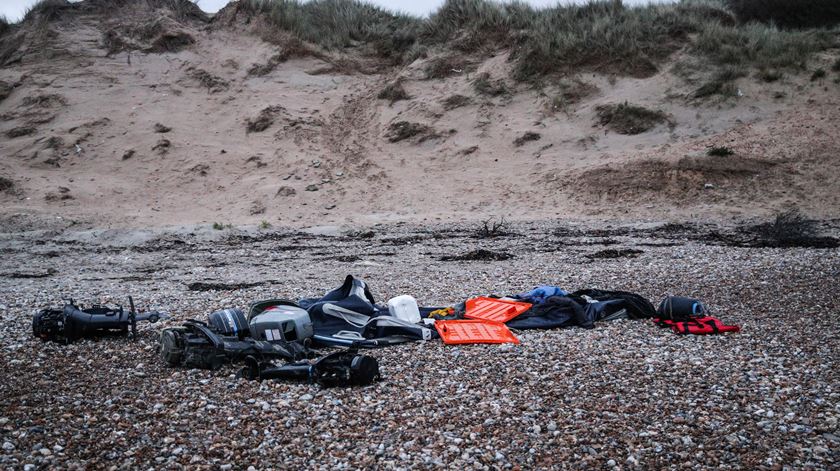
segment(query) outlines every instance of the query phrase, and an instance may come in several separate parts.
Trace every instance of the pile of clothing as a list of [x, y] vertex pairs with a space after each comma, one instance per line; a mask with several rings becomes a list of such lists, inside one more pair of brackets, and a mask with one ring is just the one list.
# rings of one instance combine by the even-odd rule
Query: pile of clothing
[[[341, 286], [322, 297], [300, 300], [298, 305], [307, 310], [313, 325], [315, 343], [330, 346], [353, 345], [361, 347], [377, 347], [417, 340], [442, 339], [446, 344], [519, 342], [510, 330], [547, 329], [576, 326], [589, 329], [594, 328], [595, 322], [619, 319], [655, 319], [658, 324], [671, 326], [679, 334], [695, 334], [737, 332], [737, 326], [712, 325], [705, 307], [699, 301], [688, 298], [668, 297], [657, 310], [645, 297], [631, 292], [590, 289], [568, 292], [555, 286], [539, 286], [528, 292], [502, 297], [476, 297], [450, 307], [419, 307], [413, 297], [401, 296], [389, 300], [386, 305], [378, 305], [368, 285], [363, 281], [348, 275]], [[704, 328], [696, 327], [699, 322]]]

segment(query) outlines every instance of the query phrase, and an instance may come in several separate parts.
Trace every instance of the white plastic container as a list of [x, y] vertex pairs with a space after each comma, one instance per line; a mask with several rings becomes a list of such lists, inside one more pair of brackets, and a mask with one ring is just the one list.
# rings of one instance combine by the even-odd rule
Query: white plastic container
[[416, 299], [408, 295], [403, 295], [392, 298], [387, 302], [389, 313], [393, 316], [410, 323], [418, 323], [421, 321], [421, 317]]

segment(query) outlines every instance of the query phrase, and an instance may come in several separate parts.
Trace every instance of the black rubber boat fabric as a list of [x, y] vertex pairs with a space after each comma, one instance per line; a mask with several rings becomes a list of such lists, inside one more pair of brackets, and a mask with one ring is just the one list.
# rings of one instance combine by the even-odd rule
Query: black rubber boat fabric
[[303, 299], [299, 303], [309, 314], [313, 324], [315, 344], [334, 346], [344, 346], [355, 345], [361, 347], [377, 347], [417, 340], [428, 340], [434, 337], [433, 330], [420, 324], [412, 324], [390, 315], [387, 307], [377, 306], [370, 290], [365, 282], [348, 275], [340, 287], [317, 299]]

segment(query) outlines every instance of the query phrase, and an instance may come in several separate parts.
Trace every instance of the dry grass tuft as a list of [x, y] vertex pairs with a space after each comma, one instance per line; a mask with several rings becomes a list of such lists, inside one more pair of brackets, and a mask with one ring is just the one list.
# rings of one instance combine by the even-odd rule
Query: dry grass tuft
[[430, 127], [424, 124], [405, 121], [401, 121], [390, 124], [386, 137], [390, 143], [394, 143], [417, 137], [424, 139], [429, 136], [434, 136], [435, 134], [434, 130]]
[[450, 54], [438, 57], [429, 61], [425, 67], [426, 79], [440, 79], [460, 75], [468, 71], [471, 65], [467, 58], [463, 55], [457, 54]]
[[529, 142], [537, 141], [541, 139], [541, 135], [535, 132], [527, 131], [523, 135], [519, 137], [514, 140], [514, 144], [516, 147], [520, 147]]
[[448, 97], [442, 101], [443, 108], [447, 111], [471, 104], [472, 102], [471, 98], [460, 94], [456, 94]]
[[502, 79], [491, 80], [490, 74], [486, 72], [479, 74], [473, 82], [473, 87], [478, 94], [493, 97], [503, 96], [511, 94], [511, 90]]
[[607, 127], [617, 133], [627, 135], [635, 135], [648, 131], [658, 124], [668, 121], [667, 115], [659, 110], [652, 110], [625, 102], [621, 104], [599, 105], [596, 109], [599, 124]]
[[34, 134], [37, 131], [35, 127], [29, 126], [21, 126], [11, 129], [6, 132], [6, 136], [11, 139], [14, 138], [26, 136]]
[[377, 97], [378, 99], [389, 100], [392, 105], [395, 101], [406, 100], [411, 98], [405, 90], [402, 84], [402, 80], [399, 78], [389, 83], [378, 93]]
[[796, 247], [831, 248], [840, 246], [840, 241], [832, 237], [819, 237], [817, 223], [805, 217], [794, 209], [777, 214], [773, 221], [752, 227], [753, 232], [757, 233], [762, 240], [762, 246], [781, 248]]
[[202, 69], [193, 68], [187, 69], [187, 73], [190, 78], [198, 82], [199, 84], [207, 89], [209, 93], [219, 93], [228, 90], [230, 85], [229, 82]]
[[725, 98], [737, 96], [738, 92], [735, 82], [738, 78], [746, 76], [746, 71], [735, 67], [725, 67], [718, 70], [711, 79], [698, 88], [692, 96], [696, 99], [701, 99], [714, 96], [720, 96]]
[[246, 122], [246, 133], [249, 134], [255, 132], [261, 132], [269, 128], [274, 122], [276, 116], [286, 110], [281, 106], [275, 105], [267, 107], [260, 111], [259, 115], [253, 119], [248, 119]]

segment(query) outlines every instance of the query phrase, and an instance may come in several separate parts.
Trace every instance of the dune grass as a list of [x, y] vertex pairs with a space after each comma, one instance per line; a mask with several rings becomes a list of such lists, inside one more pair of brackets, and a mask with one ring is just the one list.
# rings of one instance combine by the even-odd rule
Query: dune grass
[[735, 27], [726, 27], [720, 24], [713, 23], [705, 25], [694, 43], [695, 51], [707, 57], [714, 63], [721, 65], [766, 68], [802, 68], [808, 57], [815, 53], [838, 45], [838, 32], [818, 29], [795, 31], [781, 30], [774, 26], [752, 23]]
[[243, 6], [253, 12], [265, 14], [269, 22], [275, 27], [290, 32], [305, 41], [319, 45], [327, 49], [334, 49], [358, 46], [364, 44], [371, 46], [375, 54], [384, 57], [395, 57], [399, 58], [418, 42], [418, 35], [421, 21], [411, 16], [393, 13], [385, 9], [363, 2], [352, 0], [315, 0], [304, 2], [293, 0], [243, 0]]
[[840, 24], [840, 3], [836, 0], [728, 0], [727, 5], [742, 23], [754, 22], [771, 23], [785, 29], [830, 27]]
[[741, 68], [730, 66], [723, 66], [717, 70], [709, 80], [701, 85], [694, 93], [694, 98], [699, 99], [715, 96], [726, 98], [737, 96], [737, 87], [734, 81], [747, 75]]
[[36, 20], [55, 21], [61, 18], [65, 12], [102, 12], [113, 13], [113, 9], [128, 7], [149, 10], [165, 9], [170, 11], [177, 20], [194, 20], [207, 21], [207, 16], [198, 6], [195, 2], [188, 0], [86, 0], [77, 3], [64, 0], [40, 0], [27, 9], [22, 22], [26, 22]]
[[653, 128], [658, 124], [668, 121], [668, 116], [663, 112], [659, 110], [653, 110], [625, 102], [625, 103], [616, 104], [600, 105], [596, 109], [599, 124], [607, 127], [615, 132], [625, 135], [636, 135], [647, 131]]
[[402, 85], [402, 80], [399, 78], [385, 85], [382, 90], [378, 93], [377, 98], [384, 100], [389, 100], [391, 104], [395, 103], [396, 101], [407, 100], [411, 98]]
[[[516, 79], [525, 81], [536, 80], [551, 74], [561, 74], [582, 69], [642, 77], [652, 75], [670, 54], [685, 47], [691, 52], [704, 57], [715, 66], [734, 66], [769, 69], [800, 68], [811, 54], [838, 45], [838, 30], [783, 30], [773, 25], [749, 21], [766, 19], [755, 13], [755, 0], [683, 0], [675, 4], [630, 6], [618, 1], [593, 1], [580, 5], [565, 5], [536, 9], [522, 2], [502, 3], [486, 0], [448, 0], [426, 20], [399, 14], [356, 0], [315, 0], [305, 3], [294, 0], [244, 0], [249, 9], [267, 14], [274, 26], [291, 32], [302, 39], [330, 49], [369, 44], [378, 56], [402, 59], [407, 51], [418, 46], [443, 48], [457, 53], [472, 54], [511, 49]], [[810, 0], [831, 10], [835, 0]], [[787, 10], [780, 7], [768, 17], [770, 22]], [[773, 5], [796, 3], [791, 0], [772, 0]]]
[[39, 0], [39, 1], [27, 9], [24, 15], [23, 22], [32, 21], [35, 19], [39, 19], [47, 21], [53, 21], [58, 20], [65, 11], [73, 9], [75, 6], [66, 0]]
[[12, 25], [11, 24], [5, 16], [0, 15], [0, 37], [4, 36], [4, 35], [12, 29]]
[[[238, 8], [263, 17], [270, 27], [327, 50], [355, 50], [384, 59], [393, 64], [406, 64], [435, 50], [435, 56], [462, 55], [465, 63], [470, 63], [469, 56], [483, 56], [503, 50], [510, 50], [515, 78], [521, 81], [540, 81], [543, 77], [587, 70], [618, 75], [651, 76], [675, 51], [686, 51], [714, 68], [731, 67], [760, 70], [802, 69], [813, 54], [840, 45], [840, 2], [834, 0], [683, 0], [670, 4], [629, 5], [617, 0], [596, 0], [574, 5], [565, 4], [539, 9], [520, 1], [501, 3], [490, 0], [447, 0], [427, 19], [394, 12], [359, 0], [241, 0]], [[92, 10], [128, 6], [170, 10], [179, 18], [203, 18], [203, 14], [190, 0], [88, 0], [72, 4], [64, 0], [41, 0], [25, 15], [49, 19], [60, 17], [63, 11], [81, 9]]]

